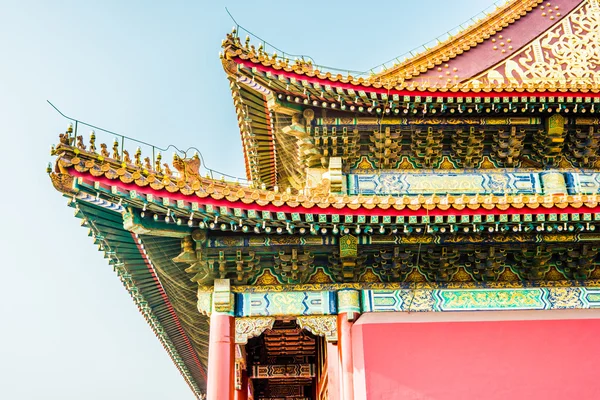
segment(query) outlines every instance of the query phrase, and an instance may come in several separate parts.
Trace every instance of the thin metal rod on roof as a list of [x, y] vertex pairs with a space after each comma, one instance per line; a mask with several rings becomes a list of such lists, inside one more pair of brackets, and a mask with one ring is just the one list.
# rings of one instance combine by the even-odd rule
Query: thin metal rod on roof
[[240, 26], [239, 25], [233, 16], [229, 11], [227, 7], [225, 7], [225, 9], [230, 18], [231, 18], [236, 25], [236, 26]]
[[368, 76], [375, 70], [379, 70], [382, 66], [386, 69], [385, 64], [392, 63], [394, 68], [397, 64], [393, 63], [400, 58], [404, 58], [403, 62], [410, 58], [409, 56], [414, 57], [423, 51], [428, 49], [425, 45], [431, 43], [435, 45], [442, 43], [449, 38], [453, 36], [452, 31], [456, 34], [478, 22], [482, 18], [486, 18], [495, 11], [495, 9], [505, 5], [510, 2], [515, 0], [498, 0], [468, 20], [458, 25], [433, 39], [432, 41], [416, 47], [402, 54], [372, 68], [362, 71], [356, 71], [340, 69], [317, 64], [314, 61], [311, 57], [304, 55], [296, 55], [287, 53], [254, 34], [239, 24], [230, 12], [227, 7], [224, 8], [236, 26], [236, 35], [239, 37], [240, 30], [244, 31], [247, 35], [252, 37], [262, 43], [263, 47], [269, 47], [278, 53], [277, 58], [284, 60], [289, 57], [304, 58], [309, 59], [312, 63], [314, 67], [322, 71], [337, 72], [355, 75], [356, 76]]
[[185, 150], [181, 150], [176, 146], [170, 143], [165, 149], [140, 140], [123, 135], [116, 132], [105, 129], [68, 116], [62, 112], [51, 102], [47, 100], [48, 104], [63, 117], [74, 124], [74, 128], [72, 134], [72, 144], [76, 143], [77, 133], [79, 125], [83, 125], [109, 134], [114, 135], [120, 138], [121, 148], [123, 151], [125, 144], [125, 140], [133, 142], [137, 145], [142, 145], [150, 147], [152, 151], [152, 163], [155, 164], [157, 159], [157, 151], [164, 152], [172, 149], [181, 154], [183, 158], [187, 158], [188, 153], [193, 150], [197, 152], [201, 161], [201, 165], [210, 175], [214, 179], [215, 175], [230, 178], [238, 182], [249, 183], [247, 179], [227, 174], [207, 167], [203, 155], [201, 151], [195, 147], [190, 147]]

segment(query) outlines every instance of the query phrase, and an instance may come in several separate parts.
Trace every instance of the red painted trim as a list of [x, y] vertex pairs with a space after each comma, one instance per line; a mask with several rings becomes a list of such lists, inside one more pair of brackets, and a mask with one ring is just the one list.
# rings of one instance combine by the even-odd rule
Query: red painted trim
[[197, 356], [197, 354], [192, 345], [187, 335], [182, 327], [179, 319], [167, 295], [158, 278], [150, 261], [144, 252], [137, 237], [134, 233], [130, 233], [140, 254], [144, 260], [150, 274], [155, 282], [163, 300], [167, 306], [169, 312], [175, 323], [180, 334], [184, 339], [202, 376], [206, 381], [207, 376], [205, 371]]
[[384, 216], [438, 216], [453, 215], [457, 216], [468, 215], [496, 215], [553, 214], [600, 213], [600, 206], [592, 208], [584, 207], [578, 209], [571, 206], [563, 208], [555, 207], [547, 208], [540, 206], [536, 209], [531, 209], [526, 206], [519, 208], [510, 207], [506, 210], [500, 210], [496, 208], [488, 210], [481, 207], [475, 211], [467, 207], [461, 211], [453, 208], [446, 210], [437, 209], [429, 210], [422, 208], [416, 211], [408, 209], [397, 210], [392, 207], [385, 209], [375, 208], [370, 210], [363, 208], [353, 210], [347, 207], [338, 210], [332, 206], [321, 208], [316, 205], [310, 208], [299, 206], [295, 208], [287, 205], [278, 207], [273, 205], [261, 206], [255, 203], [247, 204], [241, 201], [232, 202], [225, 199], [218, 200], [209, 197], [203, 198], [193, 195], [184, 195], [180, 193], [171, 193], [165, 190], [155, 190], [149, 187], [141, 187], [131, 183], [129, 184], [103, 177], [94, 177], [90, 174], [79, 172], [71, 168], [69, 172], [74, 176], [83, 178], [86, 183], [93, 186], [94, 182], [100, 182], [108, 191], [112, 185], [125, 190], [134, 190], [145, 195], [150, 194], [159, 197], [164, 197], [174, 200], [181, 200], [187, 202], [196, 202], [200, 204], [211, 205], [217, 207], [224, 206], [230, 208], [238, 208], [247, 210], [309, 214], [338, 215], [362, 215], [369, 216], [373, 215]]
[[[589, 97], [593, 98], [600, 97], [600, 93], [564, 92], [558, 91], [554, 92], [548, 91], [541, 92], [537, 91], [532, 92], [524, 87], [522, 92], [514, 91], [510, 92], [506, 91], [498, 92], [497, 91], [485, 92], [460, 91], [456, 92], [441, 92], [438, 88], [434, 88], [430, 91], [386, 89], [387, 88], [378, 88], [357, 84], [338, 82], [333, 81], [316, 77], [311, 77], [283, 70], [279, 70], [259, 63], [255, 63], [250, 60], [244, 60], [237, 57], [232, 60], [238, 64], [250, 64], [250, 68], [255, 68], [262, 72], [269, 72], [277, 75], [281, 75], [289, 79], [303, 80], [321, 85], [327, 85], [338, 88], [356, 90], [363, 90], [370, 93], [372, 92], [382, 94], [406, 96], [439, 97], [447, 98], [470, 97], [538, 97], [542, 98], [551, 97]], [[415, 86], [420, 86], [417, 82]]]

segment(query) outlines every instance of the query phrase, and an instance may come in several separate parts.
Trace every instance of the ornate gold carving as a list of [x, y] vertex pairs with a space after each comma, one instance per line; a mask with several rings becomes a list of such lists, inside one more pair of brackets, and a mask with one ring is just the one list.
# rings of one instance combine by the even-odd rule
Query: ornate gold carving
[[189, 235], [181, 239], [182, 251], [177, 257], [173, 258], [173, 261], [182, 263], [193, 264], [198, 261], [194, 247], [194, 242], [191, 235]]
[[554, 114], [546, 120], [546, 130], [540, 130], [534, 134], [534, 139], [533, 148], [537, 154], [537, 159], [541, 160], [545, 167], [557, 167], [562, 159], [563, 149], [565, 142], [566, 132], [565, 127], [566, 119], [559, 114]]
[[525, 138], [525, 129], [519, 129], [515, 126], [511, 126], [509, 132], [502, 129], [499, 129], [493, 138], [494, 143], [491, 145], [494, 152], [493, 157], [502, 165], [508, 167], [514, 167], [519, 161], [523, 147], [523, 142]]
[[366, 268], [364, 273], [359, 277], [359, 281], [361, 282], [368, 283], [380, 283], [381, 281], [380, 277], [375, 274], [372, 268], [368, 267], [370, 268]]
[[[295, 236], [271, 236], [269, 239], [271, 246], [284, 245], [286, 246], [291, 245], [300, 245], [301, 242], [299, 237]], [[252, 237], [250, 243], [251, 244], [261, 246], [265, 246], [265, 238], [258, 238], [257, 242], [252, 242]]]
[[358, 240], [355, 236], [351, 235], [346, 235], [341, 237], [339, 242], [340, 250], [340, 257], [342, 258], [357, 257], [358, 253]]
[[593, 168], [598, 158], [598, 149], [600, 146], [600, 133], [596, 126], [589, 126], [586, 130], [576, 129], [574, 133], [569, 135], [569, 141], [568, 146], [574, 158], [574, 164], [581, 167], [588, 168]]
[[375, 169], [375, 165], [369, 161], [368, 157], [364, 156], [361, 156], [361, 158], [356, 167], [358, 169], [364, 169], [366, 170]]
[[546, 130], [549, 135], [561, 135], [564, 133], [566, 120], [561, 114], [555, 114], [547, 119], [546, 124]]
[[333, 193], [337, 193], [342, 192], [343, 186], [342, 161], [341, 157], [330, 157], [329, 162], [329, 170], [330, 192]]
[[310, 276], [309, 281], [308, 283], [312, 284], [327, 283], [333, 283], [333, 281], [331, 277], [325, 273], [323, 268], [319, 267], [314, 274]]
[[300, 327], [318, 336], [324, 336], [328, 342], [336, 342], [338, 337], [337, 330], [337, 316], [333, 315], [329, 315], [327, 316], [301, 316], [297, 317], [297, 322]]
[[213, 276], [212, 272], [210, 269], [204, 248], [207, 240], [207, 234], [205, 230], [197, 229], [192, 232], [191, 237], [195, 243], [196, 258], [196, 262], [193, 263], [184, 271], [195, 274], [191, 279], [193, 282], [203, 283], [209, 281]]
[[249, 339], [258, 336], [268, 329], [272, 329], [275, 321], [275, 317], [250, 317], [246, 318], [235, 318], [235, 344], [246, 344]]
[[[247, 285], [233, 286], [232, 291], [236, 293], [260, 293], [275, 292], [280, 293], [284, 292], [325, 291], [348, 289], [363, 290], [367, 289], [378, 290], [388, 290], [405, 289], [408, 287], [415, 289], [421, 289], [460, 288], [464, 289], [471, 288], [480, 288], [482, 283], [476, 282], [452, 282], [444, 283], [428, 282], [418, 277], [419, 273], [414, 271], [405, 283], [361, 282], [345, 283], [323, 284], [274, 285], [266, 286], [251, 286]], [[531, 283], [520, 281], [519, 277], [512, 272], [510, 268], [505, 268], [504, 272], [500, 276], [498, 281], [486, 282], [486, 286], [490, 288], [518, 288], [529, 287]], [[535, 283], [541, 287], [569, 287], [573, 286], [573, 281], [565, 280], [551, 282], [543, 281], [544, 280]], [[600, 279], [594, 278], [600, 275], [596, 273], [586, 281], [586, 287], [600, 288]], [[211, 291], [213, 287], [205, 286], [199, 286], [200, 291]]]
[[320, 182], [319, 182], [313, 187], [308, 187], [307, 190], [310, 195], [314, 197], [326, 197], [332, 192], [330, 180], [326, 178], [322, 178]]
[[535, 40], [522, 50], [501, 64], [470, 81], [474, 83], [482, 83], [486, 81], [492, 84], [502, 84], [506, 82], [513, 84], [529, 83], [554, 87], [567, 83], [578, 85], [600, 85], [600, 71], [598, 67], [600, 62], [600, 6], [596, 0], [588, 0], [545, 34]]
[[212, 292], [199, 289], [197, 295], [197, 308], [200, 314], [208, 316], [212, 313], [212, 297], [213, 293]]
[[177, 154], [173, 154], [173, 165], [179, 172], [181, 178], [184, 182], [189, 183], [193, 183], [201, 180], [199, 169], [200, 170], [201, 163], [198, 154], [194, 154], [193, 158], [180, 158]]
[[73, 194], [78, 192], [74, 189], [74, 185], [75, 179], [74, 177], [68, 174], [58, 173], [53, 172], [48, 175], [50, 175], [51, 181], [56, 190], [63, 193], [69, 193]]
[[575, 124], [578, 125], [600, 125], [600, 118], [584, 117], [578, 117], [576, 118], [575, 119]]
[[266, 269], [257, 279], [255, 283], [255, 284], [260, 286], [271, 285], [275, 285], [280, 283], [276, 277], [276, 276], [272, 274], [270, 270]]
[[235, 363], [235, 389], [238, 390], [242, 390], [243, 372], [242, 364], [236, 358]]

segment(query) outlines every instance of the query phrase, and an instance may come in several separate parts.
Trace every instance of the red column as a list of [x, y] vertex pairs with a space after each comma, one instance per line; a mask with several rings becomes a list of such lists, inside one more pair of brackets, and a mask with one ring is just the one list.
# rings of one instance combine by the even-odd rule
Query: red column
[[341, 361], [342, 398], [345, 400], [354, 400], [353, 374], [352, 340], [351, 332], [352, 322], [348, 320], [347, 313], [338, 314], [338, 343]]
[[210, 335], [207, 384], [207, 400], [232, 400], [234, 393], [234, 366], [235, 358], [234, 349], [234, 318], [229, 315], [217, 312], [212, 312], [210, 319]]
[[240, 372], [242, 375], [241, 387], [240, 390], [235, 389], [235, 394], [234, 399], [237, 400], [248, 400], [248, 390], [249, 392], [248, 383], [247, 371], [243, 370]]
[[329, 400], [341, 400], [340, 390], [341, 384], [341, 379], [339, 371], [339, 356], [338, 347], [335, 343], [327, 342], [327, 372], [328, 376], [327, 385]]

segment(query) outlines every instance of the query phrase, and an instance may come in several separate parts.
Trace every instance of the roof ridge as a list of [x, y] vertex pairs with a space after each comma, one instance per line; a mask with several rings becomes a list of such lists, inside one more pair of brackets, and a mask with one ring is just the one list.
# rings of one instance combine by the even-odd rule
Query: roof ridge
[[[298, 67], [306, 72], [310, 70], [321, 72], [330, 75], [360, 77], [360, 81], [365, 80], [372, 84], [399, 84], [406, 79], [410, 79], [467, 51], [527, 14], [546, 0], [509, 0], [484, 18], [469, 26], [456, 35], [452, 35], [437, 45], [377, 74], [371, 73], [378, 65], [366, 71], [356, 71], [325, 66], [315, 63], [313, 59], [306, 55], [278, 54], [281, 50], [260, 38], [237, 23], [232, 33], [227, 35], [221, 46], [225, 49], [230, 46], [236, 49], [236, 56], [249, 55], [251, 59], [257, 56], [285, 69]], [[257, 39], [260, 44], [256, 49], [250, 45], [250, 37]], [[240, 39], [240, 30], [248, 34], [244, 44]], [[268, 53], [267, 46], [275, 50], [272, 57]], [[403, 77], [398, 77], [400, 72], [404, 73]], [[385, 62], [379, 65], [385, 66]], [[407, 53], [412, 53], [413, 49]], [[295, 57], [295, 62], [291, 59]]]
[[475, 47], [486, 39], [505, 28], [530, 12], [545, 1], [543, 0], [511, 0], [478, 22], [470, 26], [455, 36], [450, 36], [444, 41], [422, 53], [418, 54], [394, 67], [375, 75], [380, 80], [404, 73], [403, 79], [411, 79], [449, 60]]

